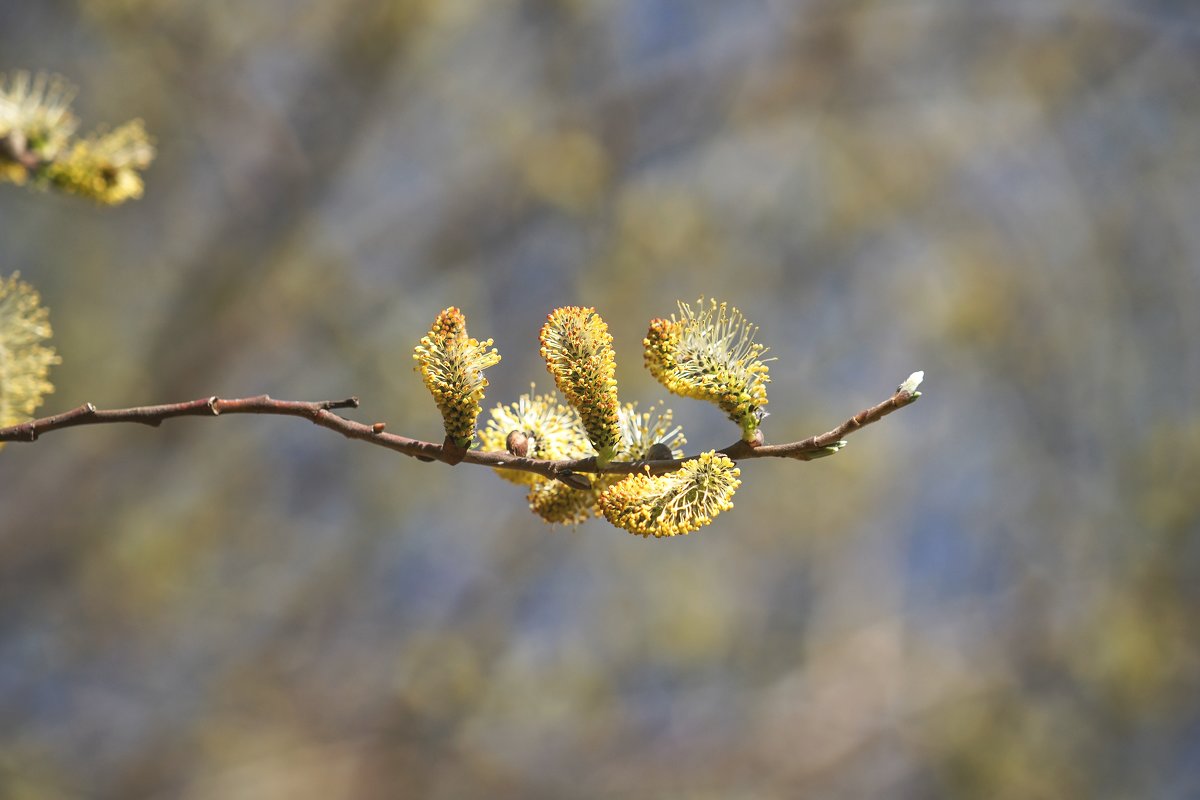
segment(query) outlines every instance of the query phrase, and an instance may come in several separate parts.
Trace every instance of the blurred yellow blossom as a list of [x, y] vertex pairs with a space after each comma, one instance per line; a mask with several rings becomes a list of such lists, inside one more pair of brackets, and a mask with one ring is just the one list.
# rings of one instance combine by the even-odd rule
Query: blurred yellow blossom
[[40, 298], [37, 291], [14, 274], [6, 280], [0, 280], [0, 427], [14, 425], [27, 421], [41, 404], [44, 396], [54, 390], [47, 378], [50, 366], [62, 362], [54, 349], [46, 344], [52, 333], [48, 317], [48, 310], [40, 305]]

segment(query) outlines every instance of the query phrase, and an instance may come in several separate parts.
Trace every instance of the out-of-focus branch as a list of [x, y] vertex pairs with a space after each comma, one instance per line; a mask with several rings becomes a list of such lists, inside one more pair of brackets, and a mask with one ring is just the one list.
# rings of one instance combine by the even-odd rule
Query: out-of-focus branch
[[[464, 462], [499, 468], [531, 472], [583, 488], [588, 484], [579, 473], [626, 474], [640, 473], [661, 474], [675, 471], [695, 457], [637, 462], [612, 462], [598, 467], [595, 458], [549, 461], [522, 457], [506, 452], [469, 450], [464, 453], [452, 443], [437, 444], [385, 432], [385, 423], [364, 424], [336, 414], [334, 410], [358, 408], [359, 398], [315, 402], [280, 400], [262, 395], [237, 399], [207, 397], [181, 403], [102, 410], [89, 403], [63, 413], [0, 429], [0, 442], [31, 442], [48, 432], [76, 426], [115, 423], [133, 423], [156, 426], [173, 417], [214, 417], [232, 414], [258, 414], [300, 417], [350, 438], [381, 446], [425, 461]], [[783, 445], [752, 444], [741, 440], [720, 451], [734, 461], [753, 458], [780, 457], [807, 461], [830, 455], [845, 445], [846, 436], [916, 401], [921, 395], [916, 389], [923, 373], [914, 373], [889, 399], [856, 414], [828, 432]]]

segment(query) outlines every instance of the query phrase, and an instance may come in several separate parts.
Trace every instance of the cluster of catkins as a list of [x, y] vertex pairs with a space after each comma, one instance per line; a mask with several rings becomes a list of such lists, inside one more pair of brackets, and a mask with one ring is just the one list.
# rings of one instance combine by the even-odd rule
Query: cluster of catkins
[[[507, 450], [528, 458], [558, 461], [594, 457], [599, 468], [617, 462], [683, 461], [678, 468], [660, 475], [599, 473], [591, 482], [573, 474], [571, 481], [554, 480], [532, 472], [497, 468], [499, 476], [527, 488], [530, 508], [546, 522], [576, 524], [597, 515], [636, 535], [661, 537], [686, 534], [710, 523], [717, 514], [730, 508], [741, 473], [730, 458], [713, 450], [685, 460], [682, 449], [685, 440], [669, 409], [639, 412], [636, 403], [619, 403], [611, 333], [594, 308], [570, 306], [551, 311], [540, 332], [541, 352], [559, 394], [538, 392], [534, 385], [514, 402], [495, 407], [477, 439], [484, 450]], [[727, 304], [700, 300], [695, 309], [680, 301], [678, 316], [652, 320], [644, 343], [644, 361], [651, 374], [673, 394], [715, 402], [741, 428], [743, 439], [754, 443], [767, 405], [765, 347], [753, 341], [758, 330]], [[470, 447], [476, 440], [476, 425], [487, 381], [481, 373], [501, 359], [489, 340], [481, 342], [468, 336], [463, 313], [454, 307], [443, 310], [414, 352], [417, 368], [442, 414], [448, 445], [460, 448]]]

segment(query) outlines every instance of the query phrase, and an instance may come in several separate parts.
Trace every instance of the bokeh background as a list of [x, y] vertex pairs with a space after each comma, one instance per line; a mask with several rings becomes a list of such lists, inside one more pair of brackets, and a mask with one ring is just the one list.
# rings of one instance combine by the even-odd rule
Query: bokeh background
[[877, 0], [354, 0], [296, 1], [2, 0], [0, 70], [50, 70], [75, 82], [83, 127], [143, 116], [160, 149], [143, 199], [112, 210], [54, 194], [0, 185], [0, 272], [21, 271], [50, 306], [62, 363], [46, 411], [264, 393], [291, 399], [363, 398], [355, 419], [438, 440], [441, 422], [411, 366], [411, 349], [441, 308], [455, 303], [505, 357], [491, 373], [492, 403], [550, 381], [537, 356], [536, 329], [556, 304], [596, 305], [615, 334], [622, 399], [667, 402], [685, 425], [692, 452], [731, 443], [738, 432], [716, 409], [665, 395], [639, 365], [646, 322], [702, 295], [729, 300], [759, 324], [774, 357], [767, 438], [778, 443], [821, 432], [885, 396], [914, 369], [927, 371], [922, 402], [856, 435], [838, 457], [813, 463], [747, 462], [735, 509], [689, 538], [645, 542], [599, 522], [555, 531], [529, 514], [521, 493], [482, 469], [419, 463], [286, 418], [245, 417], [75, 429], [0, 451], [0, 795], [6, 798], [772, 797], [1009, 798], [1198, 798], [1200, 789], [1200, 11], [1193, 2]]

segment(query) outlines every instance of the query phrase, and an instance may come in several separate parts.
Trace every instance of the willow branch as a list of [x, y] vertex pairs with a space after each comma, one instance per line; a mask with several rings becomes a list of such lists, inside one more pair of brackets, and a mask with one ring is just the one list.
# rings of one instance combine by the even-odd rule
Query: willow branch
[[[134, 423], [156, 427], [174, 417], [215, 417], [233, 414], [255, 414], [300, 417], [350, 438], [379, 446], [425, 461], [440, 461], [450, 464], [463, 462], [503, 469], [526, 471], [580, 486], [579, 473], [628, 474], [643, 472], [661, 474], [675, 471], [696, 455], [680, 459], [632, 462], [613, 462], [598, 468], [594, 457], [572, 460], [543, 460], [521, 457], [507, 452], [470, 450], [463, 452], [451, 443], [435, 443], [387, 433], [385, 423], [364, 424], [341, 416], [335, 410], [359, 408], [359, 400], [355, 396], [343, 400], [311, 402], [275, 399], [265, 395], [236, 399], [208, 397], [180, 403], [105, 410], [88, 403], [60, 414], [0, 428], [0, 442], [34, 442], [46, 433], [70, 427], [116, 423]], [[831, 455], [845, 445], [845, 437], [916, 401], [921, 395], [916, 389], [922, 374], [916, 372], [891, 397], [854, 415], [830, 431], [791, 443], [771, 445], [739, 441], [719, 451], [735, 461], [756, 458], [779, 457], [806, 461]]]

